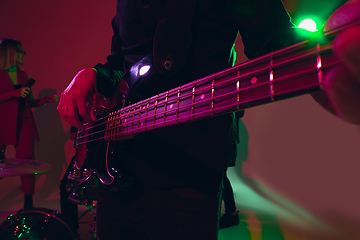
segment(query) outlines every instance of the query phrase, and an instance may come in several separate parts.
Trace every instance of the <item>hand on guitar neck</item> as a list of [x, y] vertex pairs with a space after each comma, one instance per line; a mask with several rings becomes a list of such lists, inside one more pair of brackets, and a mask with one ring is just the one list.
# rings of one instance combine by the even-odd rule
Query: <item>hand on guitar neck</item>
[[[360, 25], [356, 25], [340, 33], [332, 43], [334, 53], [342, 62], [341, 66], [333, 69], [325, 75], [324, 82], [324, 91], [312, 94], [313, 98], [325, 108], [345, 121], [356, 124], [360, 124]], [[346, 3], [336, 10], [327, 21], [324, 30], [330, 30], [357, 20], [360, 20], [360, 0], [354, 0]]]

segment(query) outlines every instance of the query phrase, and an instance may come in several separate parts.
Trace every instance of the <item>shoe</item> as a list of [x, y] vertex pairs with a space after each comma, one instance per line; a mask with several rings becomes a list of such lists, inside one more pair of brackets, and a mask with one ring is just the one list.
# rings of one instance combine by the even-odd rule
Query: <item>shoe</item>
[[227, 213], [223, 214], [220, 218], [219, 225], [219, 229], [222, 229], [237, 225], [239, 224], [239, 220], [238, 211], [237, 211], [235, 216], [233, 216], [229, 213]]

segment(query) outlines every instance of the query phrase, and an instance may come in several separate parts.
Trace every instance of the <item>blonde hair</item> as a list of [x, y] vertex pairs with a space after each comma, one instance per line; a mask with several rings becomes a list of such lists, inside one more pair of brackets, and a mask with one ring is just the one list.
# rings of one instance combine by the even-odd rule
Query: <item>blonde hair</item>
[[13, 39], [6, 38], [2, 38], [1, 40], [0, 38], [0, 70], [6, 70], [11, 67], [17, 64], [17, 50], [18, 46], [21, 46], [21, 42], [17, 40]]

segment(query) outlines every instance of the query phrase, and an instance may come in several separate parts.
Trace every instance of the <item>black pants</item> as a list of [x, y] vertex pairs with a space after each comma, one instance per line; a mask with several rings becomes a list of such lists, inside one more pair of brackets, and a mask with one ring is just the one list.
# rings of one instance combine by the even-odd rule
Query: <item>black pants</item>
[[98, 234], [99, 240], [107, 240], [111, 239], [124, 240], [181, 240], [185, 239], [192, 240], [202, 239], [211, 240], [217, 240], [217, 229], [219, 209], [219, 199], [217, 196], [209, 197], [193, 189], [185, 187], [186, 188], [158, 189], [144, 189], [138, 196], [138, 192], [125, 192], [120, 191], [115, 193], [109, 192], [105, 189], [100, 190], [97, 208], [97, 218]]
[[225, 212], [228, 213], [232, 213], [236, 211], [236, 207], [232, 188], [230, 182], [228, 178], [225, 173], [223, 181], [222, 199], [224, 202], [225, 208]]
[[68, 175], [71, 170], [75, 160], [75, 158], [73, 157], [61, 181], [60, 186], [60, 201], [61, 213], [63, 217], [64, 217], [66, 222], [73, 232], [77, 231], [79, 227], [78, 218], [78, 205], [73, 203], [68, 200], [68, 194], [66, 190], [66, 186], [68, 183]]

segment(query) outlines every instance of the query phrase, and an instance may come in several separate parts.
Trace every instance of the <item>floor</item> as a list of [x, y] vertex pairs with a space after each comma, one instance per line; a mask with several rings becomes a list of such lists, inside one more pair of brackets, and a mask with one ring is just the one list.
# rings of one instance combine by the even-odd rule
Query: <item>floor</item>
[[[244, 214], [239, 214], [240, 221], [239, 225], [220, 230], [219, 235], [219, 240], [244, 239], [263, 239], [261, 238], [254, 238], [254, 236], [261, 236], [261, 223], [251, 218], [250, 215]], [[79, 233], [82, 240], [96, 240], [96, 232], [94, 232], [94, 216], [85, 206], [79, 206]], [[53, 221], [52, 226], [56, 225], [56, 229], [62, 229], [56, 231], [67, 232], [65, 235], [69, 237], [71, 236], [66, 226], [60, 223], [61, 219], [61, 215], [52, 215], [55, 217], [51, 217], [52, 221]], [[12, 213], [2, 213], [0, 216], [0, 222], [4, 225], [8, 218], [18, 217], [21, 215], [14, 212]], [[31, 218], [32, 222], [36, 218], [34, 212], [28, 214], [23, 217], [27, 218]], [[270, 227], [266, 227], [267, 231], [269, 231], [271, 227], [274, 234], [282, 236], [278, 234], [278, 229], [274, 226]], [[10, 227], [11, 228], [9, 232], [16, 232], [16, 227], [21, 226], [17, 224], [15, 224]], [[18, 238], [13, 239], [25, 239], [25, 234], [21, 237], [21, 235], [17, 234]], [[45, 214], [46, 210], [44, 210], [40, 218], [45, 219]], [[271, 240], [284, 239], [279, 237], [277, 238], [271, 238]], [[66, 228], [60, 228], [60, 225], [61, 225]]]
[[[271, 215], [257, 214], [256, 213], [244, 210], [239, 212], [240, 225], [233, 226], [219, 231], [219, 240], [334, 240], [341, 240], [344, 238], [341, 238], [322, 233], [301, 229], [278, 219]], [[94, 215], [84, 206], [79, 206], [79, 233], [82, 240], [96, 240], [96, 232], [94, 232]], [[48, 224], [50, 223], [52, 231], [45, 231], [56, 235], [57, 236], [63, 234], [63, 237], [57, 238], [49, 237], [49, 240], [55, 240], [60, 239], [73, 240], [67, 227], [61, 223], [61, 215], [54, 214]], [[18, 233], [15, 237], [2, 237], [0, 230], [0, 239], [4, 240], [27, 239], [25, 235], [21, 237]], [[8, 217], [15, 217], [0, 212], [0, 221], [3, 225]], [[11, 227], [11, 232], [17, 231], [15, 227]], [[35, 216], [28, 215], [27, 217], [32, 218], [34, 221]], [[35, 231], [35, 235], [39, 236], [39, 231]], [[40, 217], [44, 219], [45, 214]], [[30, 237], [29, 239], [39, 239]]]
[[[234, 190], [234, 195], [236, 204], [239, 211], [239, 225], [220, 230], [219, 233], [219, 240], [360, 240], [359, 222], [355, 219], [348, 219], [337, 216], [323, 218], [323, 216], [315, 215], [305, 209], [298, 206], [275, 192], [268, 189], [259, 187], [255, 184], [241, 182], [241, 179], [230, 179]], [[47, 226], [56, 225], [50, 232], [44, 229], [42, 231], [49, 232], [60, 235], [65, 234], [69, 232], [66, 225], [62, 224], [61, 215], [56, 212], [60, 210], [58, 190], [48, 194], [45, 198], [39, 195], [42, 188], [42, 182], [38, 181], [37, 192], [34, 198], [34, 203], [36, 208], [42, 208], [44, 212], [50, 213], [50, 220]], [[0, 230], [8, 217], [13, 220], [13, 224], [7, 228], [8, 232], [15, 232], [14, 226], [20, 226], [19, 229], [23, 230], [31, 226], [18, 224], [14, 224], [14, 217], [23, 204], [23, 196], [19, 187], [11, 192], [6, 192], [0, 191], [0, 200]], [[85, 206], [81, 205], [79, 207], [80, 224], [79, 231], [82, 240], [95, 240], [93, 230], [93, 225], [94, 217]], [[25, 234], [20, 237], [19, 230], [16, 238], [3, 237], [0, 231], [0, 240], [25, 239]], [[17, 178], [1, 180], [2, 187], [11, 181], [20, 180]], [[28, 215], [27, 219], [33, 219], [35, 215]], [[64, 237], [59, 239], [73, 240], [70, 237]], [[48, 237], [49, 240], [58, 240], [53, 238]], [[28, 238], [32, 240], [40, 238]], [[13, 214], [12, 218], [9, 214]]]
[[[49, 240], [55, 240], [60, 239], [69, 240], [73, 240], [73, 236], [67, 225], [63, 221], [62, 215], [55, 210], [44, 208], [35, 208], [22, 214], [13, 211], [9, 212], [0, 212], [0, 240], [27, 239], [28, 236], [30, 240], [41, 240], [34, 236], [43, 236], [44, 232], [48, 232], [48, 234], [52, 234], [61, 235], [61, 238], [57, 238], [49, 237]], [[96, 212], [92, 207], [90, 211], [84, 206], [79, 206], [79, 233], [81, 237], [81, 240], [96, 240], [96, 232], [94, 226], [94, 215]], [[46, 221], [47, 218], [47, 225], [40, 231], [35, 227], [31, 231], [31, 223], [36, 222], [35, 226], [39, 226], [41, 221]], [[9, 237], [9, 233], [15, 233], [14, 236]], [[17, 219], [20, 219], [21, 224], [16, 223]], [[46, 231], [47, 227], [52, 229], [50, 231]], [[21, 231], [16, 232], [18, 227]], [[26, 223], [23, 226], [22, 223]], [[30, 231], [24, 231], [30, 229]]]

